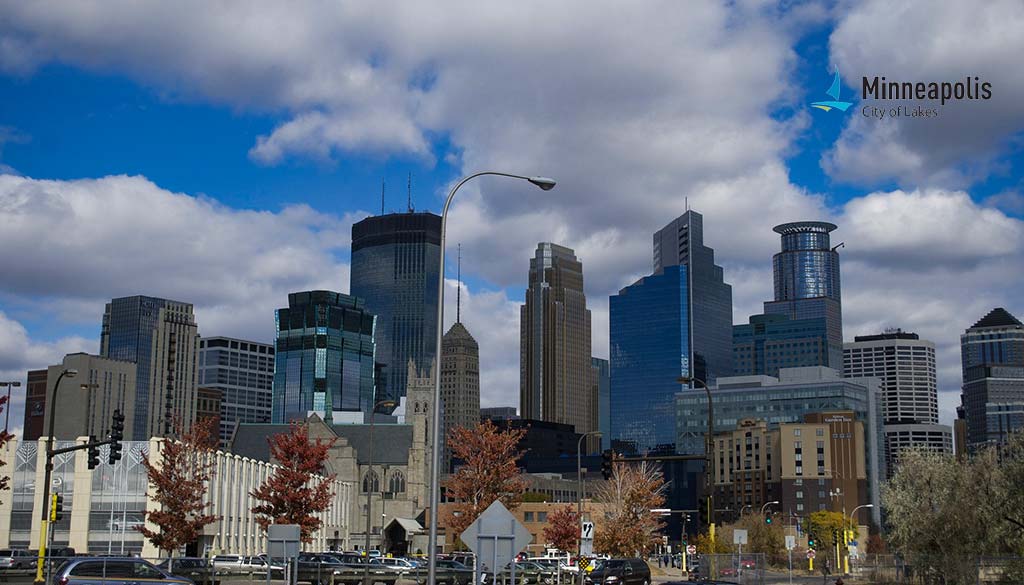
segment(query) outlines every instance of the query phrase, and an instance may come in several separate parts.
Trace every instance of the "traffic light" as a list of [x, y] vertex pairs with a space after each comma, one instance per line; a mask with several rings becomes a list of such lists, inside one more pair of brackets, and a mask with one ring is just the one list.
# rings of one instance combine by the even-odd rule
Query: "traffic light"
[[92, 434], [89, 438], [88, 457], [88, 468], [91, 470], [95, 468], [99, 465], [99, 448], [94, 445], [96, 438]]
[[712, 503], [711, 497], [703, 497], [698, 503], [698, 528], [702, 529], [710, 524], [710, 510]]
[[765, 523], [766, 525], [770, 525], [774, 522], [770, 513], [765, 515]]
[[57, 493], [51, 495], [52, 503], [50, 521], [55, 522], [61, 520], [63, 517], [63, 498], [62, 494]]
[[832, 542], [833, 546], [834, 546], [838, 545], [839, 541], [839, 531], [837, 530], [833, 530], [832, 533]]
[[601, 472], [605, 480], [611, 479], [613, 472], [614, 451], [607, 450], [602, 453], [602, 457]]
[[809, 549], [814, 549], [815, 547], [815, 538], [812, 534], [808, 534], [808, 545], [807, 545]]
[[124, 416], [119, 410], [115, 410], [113, 414], [113, 418], [110, 437], [111, 441], [108, 462], [111, 466], [122, 458], [121, 452], [122, 448], [121, 441], [123, 439], [124, 423]]

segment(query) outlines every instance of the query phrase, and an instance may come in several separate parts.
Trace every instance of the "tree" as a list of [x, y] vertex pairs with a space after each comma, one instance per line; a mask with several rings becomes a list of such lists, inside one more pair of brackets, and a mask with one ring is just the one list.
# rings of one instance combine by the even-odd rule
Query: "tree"
[[517, 507], [528, 485], [515, 464], [523, 452], [517, 447], [526, 431], [522, 429], [499, 430], [489, 419], [473, 427], [455, 427], [448, 432], [447, 442], [455, 457], [465, 462], [455, 474], [449, 476], [444, 484], [447, 497], [455, 501], [450, 507], [446, 524], [456, 535], [460, 535], [480, 514], [496, 500], [500, 500], [510, 511]]
[[721, 530], [716, 532], [714, 541], [711, 540], [709, 533], [706, 532], [698, 535], [697, 540], [695, 545], [699, 554], [724, 554], [733, 552], [733, 546], [725, 539]]
[[206, 513], [211, 504], [205, 501], [209, 482], [214, 473], [216, 463], [212, 453], [216, 444], [212, 419], [199, 420], [186, 432], [181, 421], [177, 419], [175, 426], [178, 439], [164, 439], [159, 444], [159, 457], [154, 460], [147, 456], [142, 459], [150, 486], [155, 490], [154, 500], [160, 507], [146, 513], [147, 521], [155, 525], [158, 530], [152, 530], [144, 525], [134, 527], [140, 532], [159, 550], [167, 552], [169, 558], [184, 546], [197, 540], [205, 526], [216, 521], [219, 517]]
[[563, 552], [573, 553], [577, 550], [580, 533], [580, 517], [570, 504], [549, 514], [547, 518], [547, 524], [542, 531], [546, 543]]
[[761, 514], [748, 514], [741, 517], [734, 527], [748, 531], [748, 544], [743, 547], [745, 552], [758, 553], [764, 553], [773, 563], [780, 561], [784, 557], [785, 545], [785, 537], [783, 525], [777, 523], [767, 524]]
[[[0, 431], [0, 451], [2, 451], [9, 442], [13, 439], [13, 435], [4, 430], [5, 431]], [[0, 491], [4, 491], [10, 489], [9, 483], [10, 479], [8, 476], [0, 476]], [[7, 396], [0, 396], [0, 415], [8, 408], [7, 401], [8, 400]], [[0, 468], [5, 466], [6, 462], [0, 459]]]
[[816, 549], [826, 558], [833, 557], [833, 564], [837, 561], [833, 544], [833, 533], [837, 531], [841, 536], [844, 529], [854, 528], [849, 519], [840, 512], [824, 511], [818, 511], [812, 513], [803, 520], [803, 530], [817, 542]]
[[249, 494], [261, 503], [252, 508], [256, 522], [266, 531], [271, 524], [295, 524], [300, 526], [301, 540], [305, 543], [312, 542], [312, 535], [323, 523], [316, 515], [329, 507], [332, 497], [331, 484], [336, 474], [325, 475], [325, 464], [334, 441], [309, 440], [308, 425], [298, 422], [292, 422], [288, 433], [275, 435], [269, 439], [272, 459], [277, 465], [272, 474], [257, 488]]
[[663, 526], [661, 518], [651, 513], [652, 509], [664, 507], [666, 487], [660, 468], [643, 460], [637, 464], [621, 462], [613, 464], [611, 479], [598, 488], [594, 498], [606, 505], [604, 519], [597, 518], [594, 543], [595, 551], [615, 556], [642, 556], [660, 542], [659, 533]]

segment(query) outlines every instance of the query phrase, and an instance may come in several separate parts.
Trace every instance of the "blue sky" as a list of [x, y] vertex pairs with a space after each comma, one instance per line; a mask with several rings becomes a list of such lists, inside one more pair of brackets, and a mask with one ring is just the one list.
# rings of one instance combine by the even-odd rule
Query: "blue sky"
[[[539, 2], [511, 8], [453, 2], [432, 8], [388, 1], [371, 7], [330, 2], [299, 5], [245, 4], [246, 19], [226, 5], [168, 12], [157, 4], [131, 3], [61, 8], [0, 2], [0, 176], [1, 254], [8, 276], [0, 286], [0, 371], [9, 378], [51, 363], [67, 350], [95, 351], [103, 300], [137, 292], [195, 302], [202, 334], [272, 338], [272, 311], [290, 290], [319, 286], [347, 291], [348, 229], [363, 213], [377, 213], [384, 179], [387, 210], [404, 209], [410, 174], [414, 207], [438, 211], [441, 194], [462, 174], [482, 168], [555, 176], [560, 186], [549, 194], [490, 179], [466, 189], [451, 213], [451, 240], [464, 243], [465, 323], [482, 344], [484, 404], [518, 403], [518, 311], [531, 249], [543, 239], [572, 246], [584, 262], [594, 326], [594, 355], [608, 356], [607, 298], [649, 269], [650, 233], [684, 210], [684, 201], [705, 215], [707, 244], [715, 248], [734, 290], [734, 321], [743, 322], [771, 297], [770, 257], [779, 246], [770, 226], [785, 221], [822, 218], [837, 223], [844, 250], [844, 313], [847, 338], [893, 325], [918, 332], [939, 345], [942, 417], [948, 421], [958, 397], [958, 333], [997, 304], [1023, 314], [1020, 267], [1024, 260], [1023, 75], [1010, 56], [1022, 52], [1019, 2], [995, 2], [973, 12], [950, 0], [887, 12], [886, 2], [730, 4], [654, 2], [630, 9], [590, 2], [552, 7]], [[945, 105], [938, 120], [871, 120], [860, 115], [859, 80], [865, 75], [916, 81], [954, 81], [977, 74], [994, 83], [993, 100]], [[855, 105], [847, 113], [812, 110], [807, 103], [822, 98], [836, 66]], [[511, 15], [531, 23], [529, 30], [506, 25]]]

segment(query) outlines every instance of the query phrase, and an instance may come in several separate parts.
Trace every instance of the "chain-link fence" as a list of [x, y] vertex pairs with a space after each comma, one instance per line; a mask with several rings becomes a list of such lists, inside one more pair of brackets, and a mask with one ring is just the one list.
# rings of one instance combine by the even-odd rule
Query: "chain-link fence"
[[745, 585], [763, 585], [767, 568], [767, 560], [764, 554], [756, 553], [746, 554], [734, 553], [730, 554], [702, 554], [697, 556], [697, 567], [689, 567], [689, 573], [700, 579], [711, 580], [722, 580]]
[[850, 575], [871, 584], [942, 585], [1024, 585], [1024, 557], [971, 557], [960, 559], [943, 558], [942, 563], [931, 563], [926, 559], [922, 559], [916, 564], [906, 563], [899, 555], [884, 554], [869, 554], [851, 558]]

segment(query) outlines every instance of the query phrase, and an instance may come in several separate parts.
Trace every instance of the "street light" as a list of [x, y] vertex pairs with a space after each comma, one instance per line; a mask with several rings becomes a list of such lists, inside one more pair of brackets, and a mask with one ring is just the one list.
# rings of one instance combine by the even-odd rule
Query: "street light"
[[7, 386], [7, 400], [5, 404], [5, 433], [7, 433], [9, 429], [9, 420], [11, 405], [10, 401], [11, 395], [11, 387], [20, 387], [21, 383], [18, 381], [10, 381], [6, 382], [0, 382], [0, 386]]
[[388, 407], [394, 406], [395, 402], [391, 400], [383, 400], [375, 402], [371, 410], [370, 415], [367, 470], [364, 481], [366, 489], [366, 521], [364, 553], [366, 557], [366, 562], [364, 568], [364, 585], [371, 585], [369, 573], [369, 568], [370, 554], [369, 556], [372, 524], [372, 502], [371, 497], [374, 490], [372, 485], [373, 463], [373, 434], [375, 415], [379, 407], [383, 406]]
[[44, 474], [42, 508], [40, 535], [40, 542], [35, 583], [40, 585], [44, 582], [43, 575], [45, 560], [49, 514], [50, 486], [52, 470], [52, 463], [51, 454], [54, 442], [54, 426], [56, 415], [56, 399], [60, 384], [64, 377], [72, 378], [78, 375], [78, 370], [69, 368], [63, 370], [57, 378], [47, 406], [50, 414], [48, 427], [45, 470]]
[[[582, 441], [588, 436], [594, 436], [599, 437], [602, 435], [601, 431], [591, 431], [582, 434], [578, 440], [577, 451], [578, 491], [578, 520], [582, 523], [582, 510], [583, 488], [581, 457]], [[582, 554], [582, 537], [578, 541], [577, 560]], [[582, 570], [580, 573], [582, 584]]]
[[430, 506], [431, 518], [428, 545], [428, 578], [427, 585], [436, 585], [436, 557], [438, 514], [440, 491], [440, 417], [441, 388], [440, 383], [440, 358], [442, 350], [443, 329], [445, 241], [447, 214], [452, 201], [459, 188], [471, 179], [486, 175], [492, 175], [525, 180], [545, 191], [551, 190], [557, 184], [554, 180], [544, 177], [530, 177], [493, 171], [483, 171], [468, 176], [460, 180], [452, 189], [446, 199], [441, 216], [438, 297], [436, 329], [433, 406], [432, 411], [432, 452]]
[[764, 516], [766, 508], [771, 505], [778, 504], [781, 502], [779, 501], [770, 501], [772, 502], [767, 502], [761, 507], [761, 511], [760, 512], [761, 516]]

